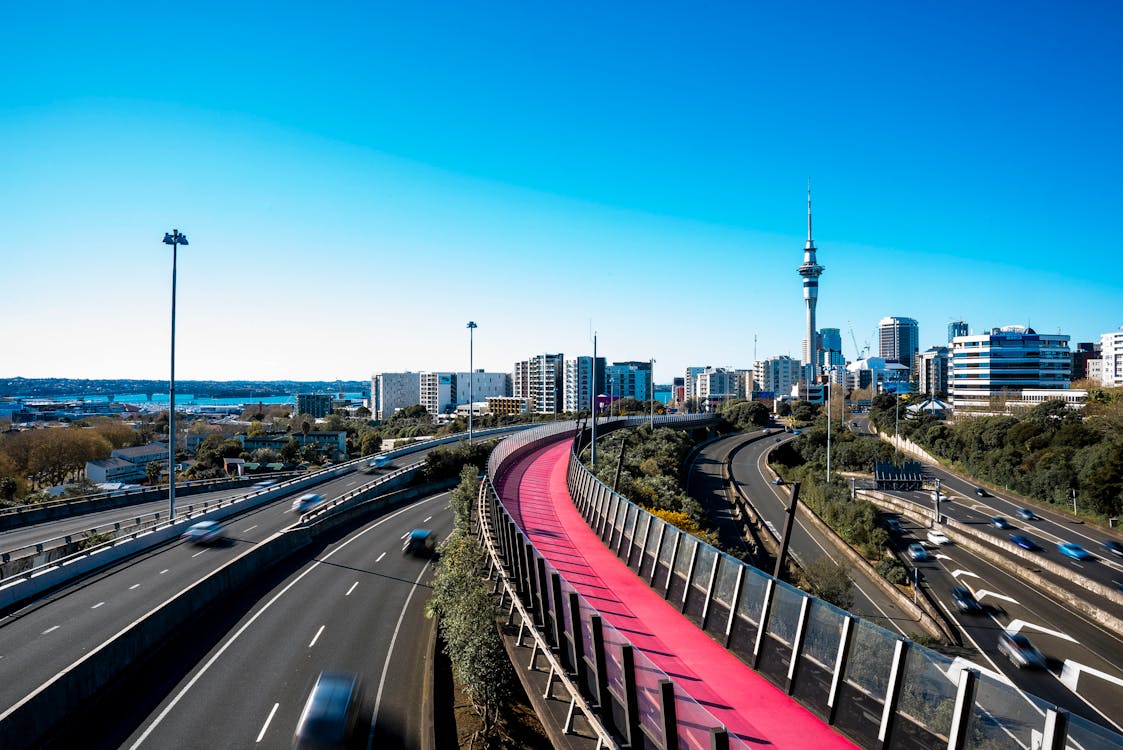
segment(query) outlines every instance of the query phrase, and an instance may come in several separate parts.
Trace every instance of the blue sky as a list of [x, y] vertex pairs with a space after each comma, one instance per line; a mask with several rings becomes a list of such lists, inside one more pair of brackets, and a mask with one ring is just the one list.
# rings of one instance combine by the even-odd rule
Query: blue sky
[[0, 13], [0, 377], [163, 377], [167, 374], [171, 258], [160, 238], [175, 226], [189, 235], [178, 264], [177, 378], [360, 379], [380, 370], [467, 368], [467, 320], [476, 320], [475, 364], [498, 371], [535, 352], [589, 353], [591, 327], [609, 359], [655, 359], [661, 382], [696, 364], [750, 366], [753, 355], [800, 354], [804, 313], [798, 274], [805, 232], [805, 180], [812, 177], [821, 280], [818, 324], [842, 329], [847, 357], [853, 356], [848, 326], [863, 345], [886, 314], [918, 318], [922, 347], [943, 342], [947, 320], [966, 319], [974, 330], [1018, 322], [1086, 341], [1123, 324], [1123, 282], [1118, 271], [1123, 73], [1119, 7], [1112, 3], [791, 4], [787, 3], [481, 3], [190, 4], [9, 4]]

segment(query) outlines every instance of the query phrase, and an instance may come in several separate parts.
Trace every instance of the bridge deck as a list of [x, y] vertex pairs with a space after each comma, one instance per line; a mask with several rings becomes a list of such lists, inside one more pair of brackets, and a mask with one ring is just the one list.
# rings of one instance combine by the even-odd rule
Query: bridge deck
[[684, 690], [723, 723], [731, 734], [751, 747], [790, 748], [852, 748], [856, 746], [726, 650], [677, 611], [630, 570], [595, 535], [574, 506], [565, 481], [570, 444], [565, 441], [524, 457], [501, 478], [498, 489], [502, 501], [542, 555], [613, 625]]

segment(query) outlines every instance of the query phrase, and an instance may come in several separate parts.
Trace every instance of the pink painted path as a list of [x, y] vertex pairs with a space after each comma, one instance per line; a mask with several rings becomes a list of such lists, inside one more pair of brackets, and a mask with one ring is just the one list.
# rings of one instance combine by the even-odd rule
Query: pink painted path
[[855, 748], [853, 744], [704, 633], [641, 580], [601, 542], [574, 506], [565, 483], [570, 442], [564, 441], [526, 456], [502, 477], [497, 490], [504, 504], [542, 555], [616, 628], [684, 690], [725, 725], [731, 735], [754, 748]]

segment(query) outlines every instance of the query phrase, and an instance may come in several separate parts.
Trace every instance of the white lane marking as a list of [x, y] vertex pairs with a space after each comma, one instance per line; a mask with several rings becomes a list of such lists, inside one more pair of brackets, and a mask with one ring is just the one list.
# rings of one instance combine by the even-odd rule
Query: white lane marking
[[60, 628], [60, 626], [56, 625], [55, 625], [42, 632], [43, 636], [50, 633]]
[[352, 480], [352, 481], [346, 484], [345, 486], [350, 487], [357, 483], [357, 480]]
[[1017, 633], [1023, 628], [1031, 629], [1039, 632], [1066, 640], [1073, 643], [1079, 643], [1076, 639], [1064, 633], [1021, 620], [1015, 619], [1010, 622], [1005, 628], [1008, 633], [1012, 635]]
[[327, 625], [321, 625], [312, 639], [307, 648], [312, 648], [315, 644], [320, 636], [323, 632], [326, 626]]
[[981, 600], [986, 597], [998, 599], [1009, 602], [1016, 605], [1020, 603], [1012, 597], [987, 590], [979, 590], [975, 593], [976, 599]]
[[104, 605], [106, 603], [103, 601], [92, 606], [91, 609], [96, 609]]
[[267, 717], [255, 741], [257, 743], [261, 742], [277, 710], [279, 706], [279, 703], [275, 703]]
[[947, 555], [941, 553], [937, 553], [933, 556], [937, 559], [943, 560], [947, 560], [951, 561], [951, 558]]
[[129, 587], [129, 590], [135, 590], [135, 589], [140, 587], [140, 586], [139, 582], [138, 584], [135, 584]]
[[381, 561], [385, 556], [387, 552], [382, 552], [376, 560], [376, 563]]
[[951, 572], [951, 575], [956, 578], [958, 578], [961, 576], [968, 576], [978, 578], [981, 576], [971, 571], [958, 569]]
[[[175, 696], [134, 743], [130, 746], [130, 750], [136, 750], [173, 710], [186, 694], [249, 627], [274, 604], [306, 576], [334, 555], [365, 534], [415, 506], [408, 506], [382, 519], [344, 542], [309, 567], [274, 596], [230, 637], [214, 655], [206, 662], [184, 687]], [[424, 503], [446, 496], [446, 492], [420, 502]]]
[[1082, 664], [1065, 659], [1058, 680], [1073, 693], [1079, 696], [1103, 718], [1118, 730], [1123, 731], [1123, 727], [1098, 709], [1082, 696], [1077, 689], [1078, 679], [1082, 671], [1123, 688], [1123, 679]]
[[345, 596], [350, 596], [350, 595], [358, 585], [357, 581], [352, 584], [352, 585], [345, 594]]
[[199, 556], [207, 551], [208, 550], [204, 549], [193, 555], [192, 554], [192, 558], [195, 558]]
[[415, 580], [403, 605], [391, 639], [381, 674], [375, 702], [372, 714], [367, 743], [368, 750], [372, 747], [376, 724], [381, 700], [390, 662], [404, 617], [414, 594], [418, 590], [420, 581], [425, 574], [431, 562], [427, 561]]
[[165, 573], [169, 572], [169, 569], [164, 569], [160, 571], [159, 574], [160, 575], [167, 574]]
[[428, 523], [432, 518], [432, 516], [431, 515], [423, 519], [422, 523]]
[[243, 530], [243, 534], [249, 532], [258, 527], [258, 523], [253, 525]]

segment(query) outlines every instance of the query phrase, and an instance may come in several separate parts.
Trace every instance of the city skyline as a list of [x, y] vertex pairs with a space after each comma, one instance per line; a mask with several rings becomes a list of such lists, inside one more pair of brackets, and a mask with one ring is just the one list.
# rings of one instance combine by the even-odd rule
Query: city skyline
[[781, 10], [718, 6], [702, 14], [676, 6], [528, 8], [513, 4], [431, 10], [346, 4], [332, 14], [297, 16], [282, 6], [203, 9], [186, 16], [168, 9], [12, 8], [0, 36], [6, 95], [0, 103], [0, 255], [5, 273], [0, 377], [167, 378], [171, 259], [162, 235], [177, 228], [191, 239], [179, 252], [176, 371], [178, 379], [366, 379], [378, 371], [467, 369], [469, 320], [475, 321], [475, 368], [503, 372], [532, 352], [592, 353], [591, 330], [608, 360], [656, 360], [655, 380], [663, 384], [693, 365], [746, 368], [756, 359], [801, 354], [806, 313], [796, 269], [804, 247], [806, 179], [813, 179], [816, 260], [826, 267], [817, 304], [817, 329], [838, 328], [847, 359], [868, 342], [876, 349], [878, 321], [890, 315], [918, 320], [921, 350], [945, 342], [948, 321], [965, 320], [973, 333], [1014, 323], [1091, 342], [1122, 324], [1123, 280], [1092, 262], [1123, 198], [1114, 176], [1123, 165], [1113, 127], [1123, 107], [1118, 8], [1082, 3], [1066, 6], [900, 8], [892, 3], [864, 10], [816, 4]]

